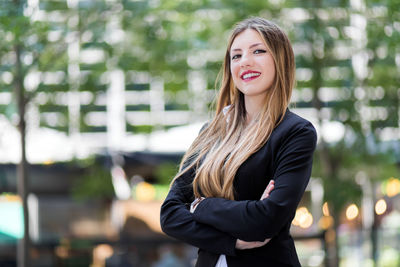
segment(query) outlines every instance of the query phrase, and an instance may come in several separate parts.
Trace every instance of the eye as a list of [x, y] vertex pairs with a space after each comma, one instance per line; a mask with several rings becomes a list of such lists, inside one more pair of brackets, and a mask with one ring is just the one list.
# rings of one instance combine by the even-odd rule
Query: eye
[[254, 51], [254, 54], [259, 54], [268, 52], [266, 50], [258, 49]]
[[237, 55], [233, 55], [231, 59], [234, 60], [239, 58], [242, 56], [239, 54], [235, 54]]

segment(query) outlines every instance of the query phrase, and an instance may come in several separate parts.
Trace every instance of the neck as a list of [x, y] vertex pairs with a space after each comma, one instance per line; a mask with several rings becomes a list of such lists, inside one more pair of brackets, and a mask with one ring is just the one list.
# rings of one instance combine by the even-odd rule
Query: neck
[[257, 116], [262, 108], [262, 105], [264, 101], [265, 100], [259, 97], [246, 97], [245, 95], [245, 99], [246, 118], [246, 123], [247, 125], [251, 123]]

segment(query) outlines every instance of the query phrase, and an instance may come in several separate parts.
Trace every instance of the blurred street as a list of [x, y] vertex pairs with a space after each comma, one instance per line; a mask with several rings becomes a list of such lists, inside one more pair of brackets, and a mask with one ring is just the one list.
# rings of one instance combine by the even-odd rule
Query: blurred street
[[353, 0], [349, 1], [327, 0], [294, 1], [282, 0], [230, 0], [1, 0], [0, 8], [0, 267], [17, 266], [86, 266], [185, 267], [194, 266], [197, 255], [197, 249], [166, 236], [161, 230], [159, 220], [160, 207], [168, 192], [170, 182], [177, 172], [181, 158], [203, 126], [212, 117], [218, 87], [215, 83], [223, 61], [230, 31], [236, 22], [251, 16], [259, 16], [276, 22], [289, 35], [296, 59], [296, 84], [293, 92], [290, 109], [313, 123], [318, 133], [318, 143], [314, 158], [312, 177], [296, 213], [291, 231], [303, 267], [399, 267], [400, 261], [400, 1]]

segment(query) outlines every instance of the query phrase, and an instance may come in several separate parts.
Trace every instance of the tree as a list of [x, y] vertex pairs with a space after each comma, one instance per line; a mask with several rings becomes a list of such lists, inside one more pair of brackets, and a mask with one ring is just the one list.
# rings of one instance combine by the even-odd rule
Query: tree
[[[398, 137], [396, 131], [400, 125], [400, 97], [398, 87], [400, 80], [400, 65], [398, 44], [400, 40], [400, 3], [397, 1], [385, 1], [384, 4], [378, 1], [366, 0], [366, 4], [368, 8], [365, 15], [368, 21], [366, 28], [366, 32], [368, 40], [365, 50], [365, 55], [368, 59], [367, 74], [364, 81], [365, 87], [362, 97], [363, 101], [368, 103], [375, 111], [375, 115], [380, 119], [371, 122], [371, 134], [375, 140], [384, 140], [386, 144], [392, 151], [393, 157], [387, 160], [394, 165], [399, 164], [400, 160]], [[378, 259], [378, 252], [377, 248], [378, 238], [378, 223], [375, 215], [372, 224], [371, 237], [372, 243], [371, 254], [376, 266]], [[396, 171], [392, 170], [384, 177], [392, 177]], [[371, 177], [376, 180], [376, 176]], [[375, 198], [375, 191], [373, 197]]]
[[[311, 70], [311, 79], [299, 82], [298, 86], [300, 90], [306, 90], [310, 87], [313, 93], [312, 106], [317, 111], [318, 125], [321, 130], [319, 146], [316, 152], [313, 176], [322, 178], [324, 186], [324, 198], [329, 204], [331, 214], [334, 219], [333, 232], [335, 237], [328, 258], [329, 266], [338, 266], [340, 262], [339, 251], [338, 228], [340, 221], [340, 216], [346, 206], [351, 203], [360, 203], [362, 193], [360, 183], [355, 178], [362, 171], [369, 174], [368, 178], [374, 181], [386, 178], [387, 172], [395, 172], [395, 162], [389, 151], [382, 149], [383, 145], [382, 138], [376, 134], [383, 129], [391, 126], [391, 122], [375, 115], [374, 101], [368, 101], [369, 95], [374, 95], [375, 88], [368, 88], [369, 81], [365, 70], [367, 66], [366, 51], [365, 43], [373, 44], [377, 40], [375, 35], [366, 36], [365, 26], [368, 15], [372, 11], [369, 6], [359, 6], [351, 5], [346, 1], [316, 1], [302, 3], [309, 17], [296, 32], [299, 36], [298, 41], [308, 43], [310, 53], [309, 57], [300, 55], [297, 68], [307, 68]], [[328, 122], [334, 122], [338, 125], [337, 131], [342, 131], [341, 138], [330, 142], [325, 134], [324, 127]], [[398, 114], [398, 105], [392, 105], [387, 98], [378, 104], [379, 108], [385, 112]], [[394, 79], [390, 79], [385, 81], [392, 88]], [[394, 127], [398, 126], [398, 122], [395, 118]]]
[[[50, 25], [46, 23], [31, 20], [29, 16], [32, 14], [33, 10], [29, 8], [24, 0], [7, 0], [0, 3], [0, 37], [3, 40], [0, 45], [1, 59], [1, 71], [11, 77], [10, 82], [2, 85], [4, 91], [13, 93], [14, 100], [13, 104], [16, 110], [18, 117], [18, 129], [20, 134], [21, 154], [21, 159], [17, 169], [17, 190], [22, 202], [24, 223], [24, 237], [18, 245], [18, 266], [29, 266], [30, 237], [29, 232], [29, 212], [27, 206], [27, 198], [29, 191], [29, 183], [28, 172], [29, 164], [26, 157], [26, 142], [27, 122], [25, 117], [27, 108], [35, 93], [36, 88], [38, 84], [29, 79], [35, 76], [39, 70], [44, 71], [56, 65], [57, 60], [64, 51], [63, 47], [59, 47], [55, 46], [47, 40], [47, 35], [50, 29]], [[7, 114], [11, 115], [12, 111]]]
[[[324, 199], [329, 203], [330, 211], [334, 220], [333, 229], [334, 236], [333, 245], [328, 246], [328, 266], [338, 266], [340, 261], [339, 254], [338, 228], [342, 211], [349, 202], [360, 202], [361, 190], [354, 180], [355, 162], [353, 149], [358, 145], [345, 142], [346, 131], [357, 135], [356, 141], [363, 142], [358, 138], [362, 138], [359, 133], [359, 118], [349, 116], [340, 118], [340, 114], [355, 114], [352, 95], [353, 79], [353, 73], [351, 65], [351, 54], [347, 54], [340, 60], [334, 53], [337, 43], [341, 42], [347, 48], [351, 48], [351, 40], [344, 33], [342, 28], [348, 24], [349, 15], [346, 11], [343, 17], [334, 18], [335, 13], [323, 8], [322, 1], [313, 1], [306, 4], [310, 19], [304, 22], [302, 29], [304, 36], [302, 41], [308, 44], [310, 53], [308, 57], [300, 56], [298, 67], [310, 69], [312, 74], [311, 79], [299, 82], [299, 87], [301, 91], [311, 88], [313, 95], [311, 103], [313, 108], [317, 111], [317, 124], [323, 132], [319, 137], [319, 146], [316, 152], [313, 175], [315, 177], [322, 177], [324, 188]], [[344, 126], [345, 132], [341, 138], [333, 143], [326, 140], [323, 131], [324, 126], [331, 121], [337, 120]], [[340, 96], [339, 91], [341, 87], [348, 92], [344, 99], [337, 98], [332, 101], [322, 99], [324, 87], [335, 92]], [[348, 75], [329, 75], [329, 71], [340, 66], [342, 72]], [[340, 5], [335, 8], [343, 11], [344, 7]]]

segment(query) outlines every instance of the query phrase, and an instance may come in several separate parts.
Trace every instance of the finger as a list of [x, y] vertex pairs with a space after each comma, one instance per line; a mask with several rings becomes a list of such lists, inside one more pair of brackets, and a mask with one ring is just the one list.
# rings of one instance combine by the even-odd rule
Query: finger
[[271, 180], [264, 191], [262, 196], [261, 199], [262, 200], [269, 197], [269, 193], [274, 189], [274, 180]]
[[266, 189], [266, 190], [268, 193], [271, 192], [271, 188], [274, 187], [274, 184], [272, 179], [267, 186]]
[[271, 187], [274, 187], [274, 180], [271, 180], [268, 185], [267, 188], [268, 190], [269, 188], [269, 193], [271, 191]]
[[263, 241], [264, 244], [268, 243], [271, 239], [272, 238], [268, 238]]
[[262, 195], [260, 199], [262, 200], [269, 197], [269, 195], [267, 191], [268, 190], [265, 190]]
[[273, 191], [274, 187], [275, 186], [271, 186], [268, 192], [268, 195]]
[[262, 196], [261, 199], [262, 200], [269, 197], [269, 193], [267, 189], [264, 190], [266, 191], [264, 191]]
[[269, 193], [274, 189], [275, 183], [274, 185], [274, 180], [271, 180], [268, 185], [266, 189], [269, 195]]
[[270, 241], [270, 238], [269, 238], [265, 239], [265, 240], [261, 242], [260, 240], [259, 242], [261, 246], [262, 246], [266, 244]]
[[274, 184], [270, 184], [267, 188], [267, 192], [270, 193], [274, 188]]

